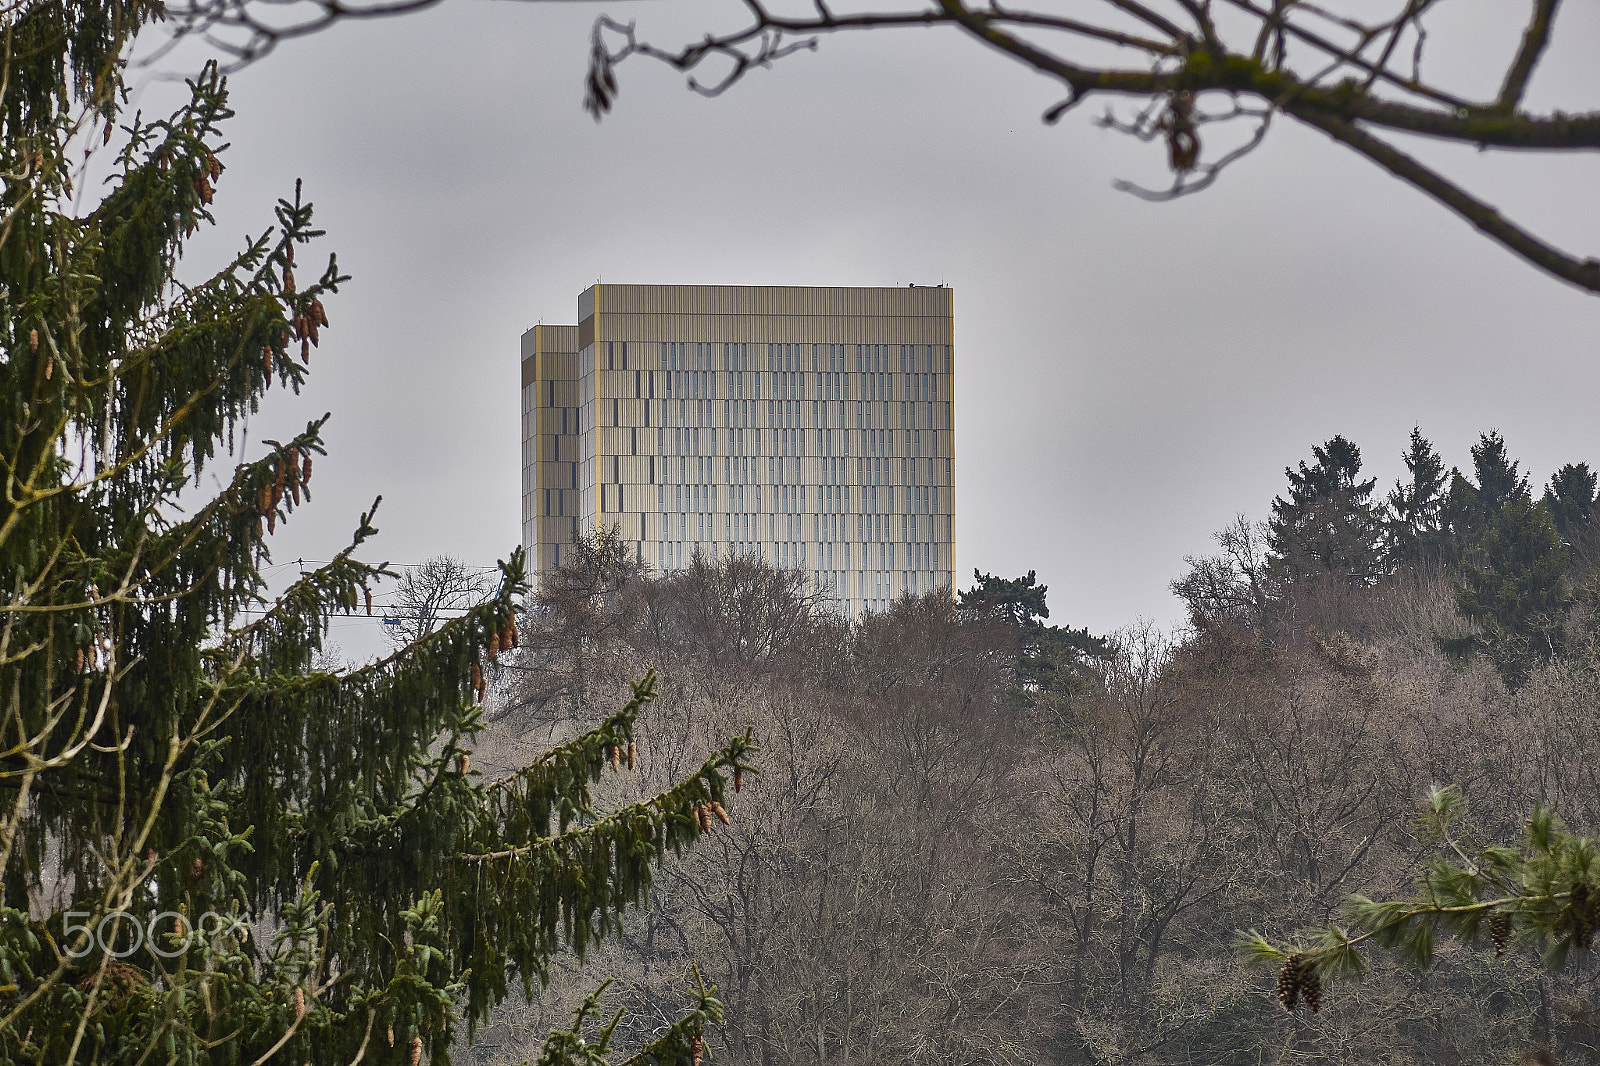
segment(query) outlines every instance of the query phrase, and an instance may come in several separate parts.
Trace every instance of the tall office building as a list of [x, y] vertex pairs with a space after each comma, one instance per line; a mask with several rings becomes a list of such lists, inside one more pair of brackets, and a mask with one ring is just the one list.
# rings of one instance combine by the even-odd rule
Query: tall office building
[[578, 325], [534, 326], [521, 339], [523, 538], [535, 576], [558, 567], [576, 536], [614, 525], [640, 561], [662, 571], [682, 569], [697, 550], [713, 557], [750, 552], [780, 566], [805, 570], [851, 614], [882, 609], [899, 595], [952, 587], [953, 427], [952, 291], [945, 287], [831, 288], [596, 284], [578, 296]]

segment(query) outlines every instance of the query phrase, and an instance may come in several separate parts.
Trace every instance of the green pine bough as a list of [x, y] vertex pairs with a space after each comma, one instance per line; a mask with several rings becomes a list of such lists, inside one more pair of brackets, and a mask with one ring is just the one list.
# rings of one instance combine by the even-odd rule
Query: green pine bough
[[1361, 948], [1368, 943], [1396, 951], [1421, 969], [1432, 965], [1436, 940], [1442, 935], [1484, 944], [1499, 958], [1514, 942], [1538, 946], [1549, 969], [1561, 969], [1574, 951], [1587, 952], [1600, 925], [1600, 851], [1592, 839], [1573, 835], [1550, 809], [1535, 807], [1519, 847], [1480, 845], [1459, 833], [1467, 806], [1458, 788], [1433, 788], [1417, 821], [1418, 833], [1441, 848], [1419, 877], [1415, 896], [1405, 900], [1379, 901], [1355, 894], [1344, 903], [1349, 926], [1329, 925], [1278, 944], [1254, 929], [1240, 935], [1236, 943], [1237, 956], [1248, 966], [1277, 968], [1279, 1002], [1291, 1013], [1301, 1001], [1314, 1013], [1320, 1006], [1323, 980], [1358, 977], [1366, 970]]
[[[314, 669], [330, 616], [371, 609], [370, 587], [391, 572], [355, 556], [375, 530], [372, 506], [336, 558], [273, 594], [264, 575], [272, 534], [309, 500], [325, 417], [290, 439], [249, 446], [242, 430], [272, 385], [298, 392], [329, 319], [323, 303], [345, 280], [332, 256], [318, 269], [303, 266], [319, 233], [299, 192], [276, 205], [276, 224], [207, 279], [181, 284], [174, 274], [187, 241], [205, 224], [221, 173], [227, 89], [214, 67], [192, 82], [190, 102], [167, 120], [121, 119], [123, 56], [156, 7], [136, 1], [43, 2], [21, 7], [0, 37], [0, 178], [0, 586], [0, 1064], [438, 1063], [518, 985], [534, 990], [559, 948], [581, 954], [645, 897], [655, 867], [711, 830], [754, 754], [750, 735], [734, 738], [666, 792], [619, 810], [598, 810], [594, 785], [631, 767], [635, 719], [657, 691], [653, 674], [635, 684], [629, 703], [588, 732], [500, 780], [486, 781], [469, 763], [496, 657], [518, 643], [515, 613], [524, 589], [521, 551], [502, 563], [498, 590], [490, 600], [380, 662], [342, 673]], [[711, 988], [688, 988], [686, 1012], [631, 1061], [694, 1064], [721, 1009]], [[610, 1053], [610, 1027], [598, 1026], [599, 992], [544, 1047], [540, 1063], [601, 1063]], [[88, 160], [110, 175], [99, 203], [79, 208]], [[213, 495], [199, 488], [207, 466], [227, 471]]]

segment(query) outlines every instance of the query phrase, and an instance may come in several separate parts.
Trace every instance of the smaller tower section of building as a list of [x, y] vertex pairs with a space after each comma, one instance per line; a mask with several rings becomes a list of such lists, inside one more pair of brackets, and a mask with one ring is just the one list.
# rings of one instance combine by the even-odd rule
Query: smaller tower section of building
[[539, 325], [525, 331], [521, 340], [522, 537], [530, 575], [555, 570], [575, 536], [583, 529], [583, 485], [580, 470], [588, 465], [582, 452], [581, 418], [584, 408], [581, 385], [577, 326]]

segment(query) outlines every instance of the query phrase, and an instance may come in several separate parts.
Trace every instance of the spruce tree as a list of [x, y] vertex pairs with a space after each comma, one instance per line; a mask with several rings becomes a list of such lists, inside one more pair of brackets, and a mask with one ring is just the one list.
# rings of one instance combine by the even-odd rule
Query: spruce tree
[[1402, 457], [1410, 474], [1410, 481], [1399, 480], [1388, 498], [1390, 516], [1387, 524], [1391, 557], [1398, 563], [1412, 566], [1439, 559], [1444, 552], [1443, 509], [1448, 478], [1442, 461], [1430, 442], [1420, 434], [1420, 427], [1413, 427], [1408, 450]]
[[1444, 506], [1445, 523], [1456, 550], [1469, 559], [1477, 550], [1490, 524], [1505, 506], [1512, 501], [1530, 498], [1527, 478], [1519, 473], [1519, 463], [1509, 457], [1503, 437], [1498, 431], [1492, 430], [1481, 435], [1478, 443], [1471, 448], [1476, 483], [1471, 482], [1457, 470], [1452, 469], [1450, 490]]
[[1560, 655], [1565, 643], [1563, 619], [1569, 600], [1565, 579], [1568, 557], [1546, 505], [1523, 496], [1506, 502], [1488, 523], [1474, 558], [1464, 565], [1463, 584], [1456, 589], [1457, 607], [1461, 614], [1478, 625], [1481, 635], [1472, 641], [1486, 652], [1510, 688], [1519, 687], [1537, 665]]
[[1477, 482], [1478, 501], [1486, 516], [1492, 516], [1513, 500], [1527, 497], [1529, 490], [1527, 478], [1519, 473], [1519, 462], [1509, 458], [1504, 439], [1496, 429], [1480, 436], [1480, 442], [1471, 448]]
[[[370, 587], [387, 572], [355, 557], [375, 529], [370, 509], [336, 559], [273, 596], [263, 576], [273, 533], [308, 501], [324, 418], [284, 441], [246, 447], [241, 430], [270, 387], [298, 390], [329, 318], [323, 304], [343, 280], [332, 257], [311, 267], [312, 209], [297, 194], [277, 204], [277, 223], [211, 277], [185, 286], [173, 274], [188, 237], [203, 225], [220, 175], [227, 88], [213, 68], [192, 83], [192, 100], [172, 118], [115, 127], [126, 50], [159, 5], [131, 0], [32, 3], [8, 15], [3, 95], [5, 211], [0, 233], [0, 451], [6, 493], [0, 501], [0, 680], [6, 701], [0, 768], [0, 1063], [446, 1063], [459, 1034], [521, 983], [533, 988], [561, 946], [580, 953], [643, 897], [656, 863], [710, 829], [747, 765], [748, 739], [735, 739], [663, 794], [608, 813], [595, 808], [596, 782], [632, 767], [634, 717], [655, 690], [647, 676], [624, 708], [531, 765], [488, 781], [470, 764], [487, 678], [499, 653], [515, 645], [523, 557], [513, 552], [490, 600], [380, 662], [340, 674], [312, 670], [331, 613], [370, 610]], [[697, 1062], [700, 1029], [719, 1009], [703, 987], [647, 1050], [656, 1062]], [[542, 1062], [595, 1064], [607, 1053], [608, 1030], [582, 1035], [593, 1001], [572, 1030], [551, 1036]], [[116, 154], [105, 195], [84, 214], [72, 207], [85, 146]], [[222, 476], [215, 495], [200, 489], [202, 473]]]
[[1269, 526], [1270, 564], [1274, 577], [1288, 587], [1328, 583], [1355, 588], [1370, 586], [1383, 574], [1382, 527], [1370, 499], [1376, 480], [1357, 481], [1361, 466], [1360, 448], [1341, 436], [1336, 436], [1312, 450], [1316, 464], [1284, 469], [1289, 481], [1289, 496], [1274, 498]]
[[1597, 474], [1584, 463], [1562, 465], [1551, 478], [1543, 500], [1564, 540], [1570, 545], [1588, 526], [1596, 513], [1597, 493]]

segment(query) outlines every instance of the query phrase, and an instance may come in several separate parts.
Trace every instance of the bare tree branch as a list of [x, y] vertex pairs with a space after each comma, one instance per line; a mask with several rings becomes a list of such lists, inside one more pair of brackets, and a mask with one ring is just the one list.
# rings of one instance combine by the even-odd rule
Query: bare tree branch
[[1509, 110], [1519, 105], [1534, 67], [1546, 48], [1559, 0], [1534, 0], [1534, 9], [1517, 54], [1508, 72], [1497, 102], [1500, 107]]
[[[1147, 140], [1165, 139], [1174, 180], [1169, 190], [1153, 191], [1118, 181], [1117, 188], [1158, 201], [1201, 190], [1261, 142], [1270, 125], [1264, 117], [1248, 142], [1202, 159], [1195, 106], [1207, 94], [1226, 93], [1236, 101], [1249, 99], [1327, 133], [1469, 221], [1485, 235], [1535, 266], [1588, 291], [1600, 293], [1600, 272], [1591, 261], [1559, 251], [1477, 199], [1447, 174], [1399, 151], [1378, 135], [1385, 131], [1417, 135], [1471, 146], [1537, 152], [1600, 150], [1600, 112], [1531, 114], [1520, 106], [1535, 68], [1551, 42], [1559, 0], [1537, 0], [1497, 98], [1476, 101], [1423, 76], [1424, 20], [1436, 0], [1391, 0], [1389, 14], [1356, 12], [1337, 4], [1278, 0], [1216, 0], [1231, 16], [1219, 22], [1211, 0], [1175, 0], [1162, 11], [1141, 0], [1102, 0], [1104, 7], [1085, 6], [1068, 17], [1050, 11], [1013, 9], [996, 0], [975, 8], [965, 0], [934, 0], [929, 6], [837, 14], [822, 0], [801, 14], [779, 14], [759, 0], [741, 0], [749, 18], [743, 26], [671, 49], [642, 38], [635, 25], [600, 16], [593, 29], [585, 106], [597, 120], [613, 106], [619, 89], [615, 68], [633, 55], [649, 58], [687, 75], [689, 89], [706, 97], [722, 94], [755, 69], [817, 46], [821, 36], [849, 31], [947, 25], [1061, 84], [1068, 95], [1042, 115], [1050, 124], [1094, 93], [1141, 99], [1148, 103], [1133, 120], [1104, 123]], [[178, 0], [167, 10], [177, 38], [199, 35], [243, 64], [262, 55], [280, 40], [315, 32], [338, 20], [399, 14], [432, 6], [438, 0], [306, 0], [311, 14], [292, 22], [274, 23], [266, 16], [285, 10], [267, 0]], [[1076, 56], [1074, 45], [1127, 48], [1142, 58], [1142, 65], [1108, 66]], [[726, 64], [708, 79], [697, 72], [708, 61]], [[1409, 70], [1394, 66], [1411, 39]], [[1226, 38], [1241, 36], [1237, 50]]]
[[1404, 153], [1337, 116], [1308, 111], [1294, 115], [1355, 150], [1452, 210], [1490, 238], [1544, 271], [1592, 292], [1600, 292], [1600, 262], [1593, 258], [1580, 260], [1541, 241], [1507, 219], [1491, 205], [1477, 199]]

